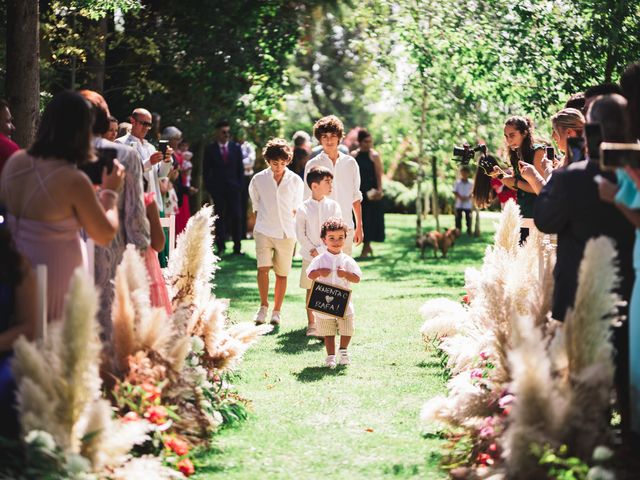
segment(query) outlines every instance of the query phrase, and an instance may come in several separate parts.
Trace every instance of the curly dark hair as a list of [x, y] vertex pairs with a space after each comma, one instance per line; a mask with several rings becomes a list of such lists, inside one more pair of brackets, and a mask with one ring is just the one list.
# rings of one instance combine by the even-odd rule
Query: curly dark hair
[[274, 138], [269, 140], [263, 150], [263, 155], [266, 162], [273, 161], [281, 160], [285, 160], [287, 164], [291, 163], [292, 159], [292, 151], [287, 141], [281, 138]]
[[321, 238], [325, 239], [327, 232], [343, 230], [346, 236], [348, 233], [348, 227], [341, 218], [335, 217], [331, 217], [325, 221], [322, 225], [321, 230]]
[[322, 135], [328, 133], [334, 133], [341, 139], [344, 134], [344, 126], [341, 120], [337, 117], [333, 115], [330, 115], [319, 119], [314, 125], [313, 135], [319, 142]]
[[314, 183], [319, 183], [326, 178], [331, 178], [333, 180], [334, 176], [328, 168], [320, 166], [316, 166], [311, 168], [307, 175], [306, 181], [309, 187]]

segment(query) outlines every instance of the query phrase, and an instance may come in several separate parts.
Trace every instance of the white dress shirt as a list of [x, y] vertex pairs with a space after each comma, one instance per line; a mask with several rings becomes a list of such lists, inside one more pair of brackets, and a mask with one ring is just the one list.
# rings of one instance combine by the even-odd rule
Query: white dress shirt
[[333, 173], [333, 186], [332, 193], [328, 196], [338, 203], [342, 212], [342, 219], [350, 229], [354, 229], [354, 224], [352, 214], [353, 203], [357, 201], [362, 201], [362, 194], [360, 190], [360, 174], [358, 165], [355, 159], [349, 155], [339, 152], [339, 156], [336, 161], [335, 165], [324, 151], [306, 163], [304, 173], [305, 199], [311, 198], [311, 191], [306, 182], [307, 175], [310, 169], [315, 166], [322, 166], [327, 168]]
[[172, 168], [172, 162], [164, 162], [163, 160], [153, 166], [150, 161], [151, 155], [156, 152], [156, 148], [145, 139], [141, 140], [131, 134], [116, 139], [116, 142], [130, 146], [138, 152], [142, 161], [144, 176], [148, 183], [146, 192], [155, 192], [155, 199], [159, 209], [163, 213], [164, 207], [162, 199], [162, 194], [160, 190], [159, 179], [167, 176]]
[[254, 231], [270, 237], [279, 239], [286, 238], [295, 238], [295, 217], [294, 211], [301, 206], [303, 197], [303, 185], [300, 177], [286, 168], [279, 185], [277, 183], [270, 168], [267, 168], [254, 176], [249, 185], [249, 193], [252, 203], [254, 212], [258, 212]]
[[470, 199], [473, 189], [473, 183], [471, 180], [467, 180], [466, 182], [460, 179], [455, 182], [453, 191], [464, 197], [470, 197], [466, 200], [462, 200], [456, 197], [455, 204], [455, 209], [463, 209], [472, 210], [473, 207], [471, 197]]
[[[350, 289], [351, 284], [346, 278], [342, 278], [337, 275], [337, 269], [340, 268], [348, 272], [356, 274], [360, 278], [362, 278], [362, 272], [354, 259], [344, 253], [334, 254], [328, 251], [326, 251], [313, 259], [306, 271], [307, 275], [314, 270], [327, 268], [331, 271], [328, 277], [318, 277], [316, 280], [322, 283], [326, 283], [332, 285], [345, 289]], [[352, 299], [354, 295], [351, 295], [345, 315], [354, 315], [354, 309]], [[331, 317], [330, 315], [319, 314], [318, 312], [314, 312], [315, 315]]]
[[301, 207], [296, 211], [296, 233], [297, 239], [301, 246], [301, 255], [303, 259], [310, 262], [313, 258], [310, 252], [315, 248], [319, 255], [327, 250], [320, 236], [322, 224], [330, 217], [335, 217], [342, 218], [341, 208], [337, 202], [327, 197], [319, 201], [310, 198], [304, 201]]

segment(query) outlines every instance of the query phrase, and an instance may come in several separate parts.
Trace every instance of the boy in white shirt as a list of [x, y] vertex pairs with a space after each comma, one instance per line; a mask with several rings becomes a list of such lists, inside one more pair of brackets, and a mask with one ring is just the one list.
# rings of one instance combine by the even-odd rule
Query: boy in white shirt
[[[308, 172], [315, 166], [322, 166], [328, 168], [334, 176], [332, 193], [328, 196], [339, 204], [342, 212], [342, 218], [349, 230], [343, 250], [346, 254], [351, 255], [353, 244], [359, 245], [363, 240], [362, 213], [361, 207], [362, 195], [360, 188], [360, 172], [356, 160], [352, 157], [339, 151], [340, 142], [344, 133], [344, 125], [336, 116], [330, 115], [317, 121], [314, 127], [314, 134], [324, 150], [306, 163], [304, 173], [305, 184]], [[311, 188], [305, 188], [305, 199], [311, 197]], [[355, 226], [353, 221], [352, 210], [355, 217]]]
[[274, 305], [270, 323], [276, 327], [281, 323], [280, 312], [287, 286], [287, 277], [290, 271], [296, 242], [295, 233], [295, 211], [302, 204], [303, 186], [301, 178], [286, 167], [292, 160], [292, 152], [286, 140], [277, 138], [269, 141], [263, 151], [263, 155], [270, 168], [263, 170], [254, 176], [249, 185], [249, 194], [251, 198], [253, 209], [257, 216], [253, 234], [256, 246], [257, 270], [257, 280], [261, 304], [254, 318], [256, 324], [264, 324], [268, 313], [269, 271], [272, 267], [276, 277], [274, 293]]
[[[362, 275], [361, 271], [354, 259], [342, 252], [348, 230], [347, 225], [339, 218], [329, 218], [322, 226], [321, 235], [327, 250], [314, 258], [306, 271], [308, 276], [312, 280], [316, 280], [345, 289], [349, 289], [351, 283], [359, 283]], [[351, 364], [347, 349], [354, 331], [354, 311], [351, 294], [344, 318], [340, 318], [315, 312], [317, 334], [324, 337], [325, 346], [327, 353], [325, 364], [330, 368], [336, 368], [335, 343], [335, 336], [338, 332], [340, 336], [339, 364], [344, 365]]]
[[[331, 217], [341, 218], [342, 214], [339, 204], [328, 197], [332, 190], [333, 175], [328, 168], [315, 166], [309, 171], [306, 177], [306, 181], [312, 193], [311, 198], [307, 199], [297, 211], [296, 216], [296, 236], [301, 246], [302, 266], [300, 280], [300, 287], [306, 289], [306, 301], [308, 302], [312, 284], [305, 271], [314, 258], [327, 250], [321, 237], [321, 230], [323, 223]], [[313, 312], [307, 308], [308, 327], [306, 336], [312, 336], [316, 334]]]
[[455, 202], [455, 225], [457, 229], [461, 231], [462, 227], [462, 215], [464, 212], [466, 219], [467, 231], [468, 235], [471, 235], [471, 220], [472, 200], [473, 182], [469, 180], [470, 172], [470, 168], [465, 165], [460, 168], [460, 179], [455, 182], [453, 190], [456, 199]]

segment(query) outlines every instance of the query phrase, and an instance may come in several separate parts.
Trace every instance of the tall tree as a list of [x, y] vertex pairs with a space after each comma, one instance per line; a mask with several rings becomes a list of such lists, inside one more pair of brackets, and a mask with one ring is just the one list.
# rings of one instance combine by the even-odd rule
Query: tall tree
[[21, 146], [29, 146], [35, 137], [39, 111], [40, 78], [39, 73], [39, 0], [7, 0], [7, 28], [6, 49], [7, 69], [5, 90], [14, 118], [16, 129], [14, 140]]

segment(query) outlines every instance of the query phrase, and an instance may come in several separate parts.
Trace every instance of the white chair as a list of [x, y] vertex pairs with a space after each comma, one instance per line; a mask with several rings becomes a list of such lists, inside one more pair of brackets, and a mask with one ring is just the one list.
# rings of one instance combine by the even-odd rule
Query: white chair
[[47, 265], [37, 265], [36, 268], [37, 290], [37, 309], [36, 332], [36, 339], [45, 341], [47, 334]]
[[175, 247], [176, 228], [175, 230], [175, 215], [169, 215], [168, 217], [160, 218], [161, 227], [169, 229], [169, 257]]

